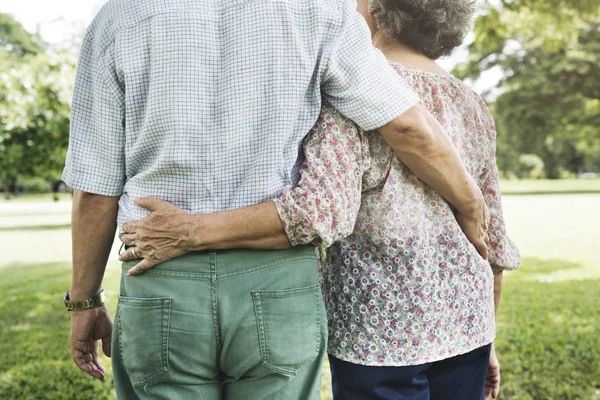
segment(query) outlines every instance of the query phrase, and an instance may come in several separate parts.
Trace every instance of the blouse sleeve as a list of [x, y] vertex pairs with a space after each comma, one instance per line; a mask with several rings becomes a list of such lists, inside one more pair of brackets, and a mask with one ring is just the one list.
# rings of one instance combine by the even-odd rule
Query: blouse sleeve
[[[519, 267], [521, 260], [519, 251], [517, 247], [508, 236], [505, 228], [499, 183], [499, 178], [495, 154], [495, 145], [493, 145], [488, 156], [488, 164], [484, 171], [481, 187], [484, 197], [490, 213], [490, 223], [488, 232], [490, 240], [489, 245], [489, 261], [495, 274], [507, 270], [512, 270]], [[495, 132], [492, 120], [491, 125], [491, 129]], [[495, 133], [493, 136], [495, 141]]]
[[360, 206], [361, 198], [362, 175], [369, 166], [369, 149], [367, 140], [357, 126], [351, 121], [347, 119], [331, 106], [324, 106], [317, 122], [305, 140], [303, 145], [305, 160], [301, 167], [301, 179], [298, 186], [285, 188], [280, 198], [274, 200], [285, 231], [291, 244], [296, 245], [316, 242], [323, 248], [327, 248], [336, 241], [345, 237], [352, 233]]

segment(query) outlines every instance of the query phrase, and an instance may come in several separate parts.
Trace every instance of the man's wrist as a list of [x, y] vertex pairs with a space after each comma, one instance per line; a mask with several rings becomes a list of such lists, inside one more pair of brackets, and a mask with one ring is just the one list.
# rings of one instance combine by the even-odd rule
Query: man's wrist
[[64, 297], [64, 304], [68, 311], [78, 311], [87, 310], [100, 307], [104, 305], [106, 300], [106, 298], [103, 288], [98, 293], [90, 297], [78, 300], [73, 300], [70, 295], [70, 290], [67, 291]]
[[472, 215], [478, 215], [485, 206], [485, 199], [480, 189], [476, 184], [472, 178], [467, 183], [467, 187], [461, 195], [458, 202], [454, 205], [459, 213], [467, 216]]

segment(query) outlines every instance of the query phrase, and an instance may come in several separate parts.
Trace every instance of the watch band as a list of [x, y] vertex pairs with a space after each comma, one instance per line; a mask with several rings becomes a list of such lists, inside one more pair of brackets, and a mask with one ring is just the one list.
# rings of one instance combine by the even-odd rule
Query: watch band
[[101, 291], [97, 294], [91, 298], [75, 301], [71, 301], [69, 297], [70, 290], [67, 291], [64, 298], [64, 304], [68, 311], [73, 311], [86, 310], [102, 306], [105, 302], [106, 296], [102, 288]]

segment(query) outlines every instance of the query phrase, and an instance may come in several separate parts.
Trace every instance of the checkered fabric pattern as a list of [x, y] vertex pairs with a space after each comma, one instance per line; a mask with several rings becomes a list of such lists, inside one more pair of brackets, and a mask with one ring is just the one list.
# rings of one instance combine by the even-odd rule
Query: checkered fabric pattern
[[120, 197], [119, 224], [143, 217], [148, 213], [135, 205], [135, 197], [150, 196], [168, 201], [191, 213], [204, 213], [247, 206], [279, 196], [285, 186], [296, 184], [299, 178], [298, 168], [302, 160], [300, 143], [318, 118], [322, 97], [367, 131], [383, 126], [415, 105], [418, 99], [408, 86], [390, 67], [382, 54], [372, 47], [368, 28], [351, 0], [111, 0], [99, 13], [87, 31], [81, 52], [72, 107], [71, 139], [63, 179], [70, 186], [91, 193]]

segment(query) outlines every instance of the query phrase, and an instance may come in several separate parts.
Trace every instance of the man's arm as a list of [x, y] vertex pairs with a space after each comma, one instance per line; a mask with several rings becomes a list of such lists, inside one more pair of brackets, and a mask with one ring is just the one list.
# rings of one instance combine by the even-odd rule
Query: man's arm
[[315, 241], [326, 248], [336, 241], [352, 233], [361, 202], [362, 177], [370, 163], [368, 140], [359, 131], [355, 124], [345, 118], [336, 110], [330, 107], [324, 107], [318, 122], [303, 143], [305, 159], [301, 167], [301, 179], [298, 186], [285, 188], [279, 199], [252, 206], [228, 211], [205, 214], [189, 215], [173, 205], [156, 199], [144, 198], [136, 200], [139, 205], [153, 212], [149, 216], [139, 221], [125, 224], [122, 242], [136, 247], [134, 257], [133, 250], [121, 254], [122, 261], [133, 261], [137, 256], [145, 259], [129, 270], [134, 275], [157, 264], [192, 251], [238, 248], [283, 249], [291, 245], [307, 244]]
[[115, 237], [119, 197], [112, 197], [97, 195], [75, 190], [73, 197], [72, 222], [73, 272], [70, 295], [72, 300], [76, 300], [90, 298], [99, 292], [110, 251]]
[[[73, 266], [72, 281], [70, 291], [70, 299], [75, 301], [91, 298], [100, 291], [106, 265], [115, 236], [118, 205], [119, 198], [97, 195], [75, 190], [73, 199], [72, 222]], [[97, 341], [102, 340], [103, 352], [109, 357], [111, 353], [110, 345], [112, 329], [112, 323], [109, 312], [105, 305], [97, 308], [72, 312], [71, 337], [71, 349], [73, 360], [80, 369], [99, 380], [103, 380], [105, 371], [99, 360]]]
[[456, 150], [451, 140], [437, 120], [422, 105], [417, 105], [388, 124], [378, 129], [384, 138], [405, 165], [418, 177], [440, 194], [457, 209], [458, 213], [457, 219], [467, 237], [475, 246], [481, 255], [487, 259], [488, 254], [487, 245], [488, 240], [487, 231], [488, 218], [487, 209], [482, 192], [462, 163]]
[[389, 64], [382, 53], [373, 47], [369, 29], [364, 19], [356, 10], [356, 4], [350, 1], [344, 1], [342, 11], [344, 16], [342, 25], [328, 48], [322, 83], [323, 94], [327, 101], [364, 130], [378, 130], [406, 166], [419, 178], [439, 193], [458, 210], [457, 219], [466, 235], [482, 255], [487, 258], [486, 209], [481, 192], [464, 167], [450, 139], [436, 119], [418, 103], [419, 99], [408, 84]]

